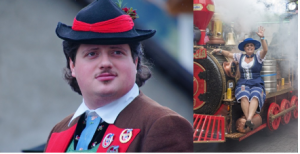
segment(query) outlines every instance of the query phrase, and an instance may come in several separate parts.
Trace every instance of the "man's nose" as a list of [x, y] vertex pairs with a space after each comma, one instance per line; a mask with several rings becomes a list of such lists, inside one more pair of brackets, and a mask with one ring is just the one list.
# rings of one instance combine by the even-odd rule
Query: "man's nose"
[[100, 56], [100, 60], [99, 65], [101, 66], [99, 66], [101, 69], [106, 68], [111, 68], [112, 66], [111, 60], [108, 54], [102, 54], [101, 58]]

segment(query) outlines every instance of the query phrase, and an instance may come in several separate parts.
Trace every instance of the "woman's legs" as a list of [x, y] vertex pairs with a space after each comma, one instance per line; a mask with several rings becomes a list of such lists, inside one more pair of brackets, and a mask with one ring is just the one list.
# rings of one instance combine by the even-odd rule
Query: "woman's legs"
[[249, 113], [249, 105], [250, 107], [249, 102], [247, 98], [248, 97], [242, 97], [241, 100], [241, 107], [244, 114], [247, 120]]
[[254, 96], [251, 100], [250, 105], [249, 104], [248, 116], [246, 116], [247, 120], [252, 120], [253, 117], [258, 107], [258, 99], [255, 97]]
[[247, 98], [246, 97], [242, 97], [244, 98], [241, 98], [241, 107], [245, 116], [247, 120], [247, 121], [251, 121], [258, 107], [258, 99], [255, 97], [254, 96], [249, 104], [249, 102]]
[[[243, 86], [238, 86], [235, 91], [236, 98], [241, 102], [241, 107], [243, 112], [245, 116], [247, 121], [246, 122], [245, 128], [248, 127], [251, 129], [254, 127], [253, 120], [253, 118], [257, 110], [259, 105], [262, 106], [260, 102], [259, 104], [259, 100], [263, 100], [265, 99], [265, 95], [262, 87], [252, 87], [251, 89], [247, 86], [244, 87], [246, 88], [241, 88], [244, 86], [242, 85]], [[251, 102], [250, 103], [248, 98], [250, 98]], [[262, 97], [264, 98], [261, 98]], [[262, 103], [263, 105], [263, 102]]]
[[253, 125], [251, 121], [252, 118], [250, 119], [248, 119], [250, 114], [251, 115], [252, 115], [253, 118], [253, 116], [250, 112], [250, 110], [251, 102], [250, 104], [247, 98], [248, 97], [242, 97], [241, 100], [241, 107], [245, 116], [247, 120], [245, 124], [245, 130], [248, 126], [250, 129], [253, 129]]

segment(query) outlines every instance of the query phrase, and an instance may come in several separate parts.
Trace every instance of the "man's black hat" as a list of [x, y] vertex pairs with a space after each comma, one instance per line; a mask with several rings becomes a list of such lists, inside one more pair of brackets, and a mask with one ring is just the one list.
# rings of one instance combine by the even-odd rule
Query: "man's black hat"
[[133, 21], [129, 15], [128, 15], [111, 0], [96, 0], [78, 12], [78, 13], [74, 20], [72, 27], [59, 22], [56, 29], [56, 33], [58, 37], [64, 40], [70, 41], [87, 44], [126, 44], [134, 42], [138, 42], [147, 39], [151, 37], [155, 34], [156, 30], [145, 30], [135, 29]]

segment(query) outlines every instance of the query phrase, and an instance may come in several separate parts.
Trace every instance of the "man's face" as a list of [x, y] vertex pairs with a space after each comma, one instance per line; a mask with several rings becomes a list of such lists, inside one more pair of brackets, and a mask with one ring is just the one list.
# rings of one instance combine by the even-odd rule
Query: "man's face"
[[116, 45], [101, 45], [81, 44], [77, 52], [75, 62], [74, 64], [72, 60], [70, 60], [70, 67], [72, 72], [72, 76], [76, 78], [82, 94], [85, 99], [90, 99], [105, 98], [110, 100], [114, 100], [119, 98], [126, 94], [133, 86], [135, 82], [136, 77], [136, 73], [137, 59], [133, 61], [130, 48], [128, 44]]

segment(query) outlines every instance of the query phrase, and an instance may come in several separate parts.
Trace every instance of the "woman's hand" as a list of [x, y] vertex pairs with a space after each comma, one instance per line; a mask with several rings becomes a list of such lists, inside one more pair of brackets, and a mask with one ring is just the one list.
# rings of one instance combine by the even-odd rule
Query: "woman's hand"
[[212, 54], [216, 53], [220, 53], [221, 49], [215, 49], [210, 53]]
[[[232, 58], [233, 60], [233, 53], [230, 52], [225, 50], [219, 49], [213, 49], [215, 50], [211, 51], [211, 54], [217, 53], [218, 55], [222, 55], [228, 58]], [[220, 52], [221, 50], [221, 54]]]
[[265, 30], [261, 25], [258, 29], [257, 35], [261, 38], [264, 37], [264, 32]]

